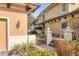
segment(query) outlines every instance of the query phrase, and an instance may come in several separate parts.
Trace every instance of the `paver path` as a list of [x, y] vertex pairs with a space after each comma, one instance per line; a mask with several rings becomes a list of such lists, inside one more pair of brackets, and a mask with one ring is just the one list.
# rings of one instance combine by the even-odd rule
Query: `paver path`
[[36, 45], [37, 48], [41, 50], [44, 49], [49, 49], [55, 52], [56, 52], [55, 48], [45, 44], [41, 45]]

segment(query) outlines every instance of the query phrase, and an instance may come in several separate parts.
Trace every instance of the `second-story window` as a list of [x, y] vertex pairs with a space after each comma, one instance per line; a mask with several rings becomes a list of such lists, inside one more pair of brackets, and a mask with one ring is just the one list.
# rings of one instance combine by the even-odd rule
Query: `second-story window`
[[62, 11], [66, 11], [66, 3], [65, 3], [63, 4], [62, 5]]

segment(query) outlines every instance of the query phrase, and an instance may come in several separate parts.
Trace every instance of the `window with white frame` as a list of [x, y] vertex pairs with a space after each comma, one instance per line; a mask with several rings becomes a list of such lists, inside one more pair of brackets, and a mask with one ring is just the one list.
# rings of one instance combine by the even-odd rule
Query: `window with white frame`
[[66, 3], [65, 3], [63, 4], [62, 5], [62, 11], [66, 11]]

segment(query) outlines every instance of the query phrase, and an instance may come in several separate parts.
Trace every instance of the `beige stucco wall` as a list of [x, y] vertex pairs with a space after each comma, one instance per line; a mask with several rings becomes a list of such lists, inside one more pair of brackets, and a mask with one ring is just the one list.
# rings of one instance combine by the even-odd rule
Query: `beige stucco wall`
[[62, 19], [64, 21], [63, 17], [59, 22], [58, 18], [57, 21], [53, 21], [52, 23], [49, 23], [49, 26], [47, 23], [46, 27], [49, 27], [52, 32], [53, 33], [62, 34], [63, 33], [63, 29], [61, 27]]
[[[26, 35], [27, 33], [27, 13], [23, 14], [25, 13], [19, 13], [15, 12], [5, 11], [0, 10], [0, 17], [8, 17], [9, 19], [9, 27], [10, 25], [9, 29], [10, 27], [9, 31], [10, 29], [9, 33], [10, 31], [10, 36], [22, 35]], [[20, 28], [18, 30], [16, 27], [17, 21], [20, 21]]]
[[69, 4], [69, 10], [67, 11], [71, 12], [77, 9], [79, 9], [79, 3], [75, 3], [75, 5], [71, 4]]
[[[59, 16], [67, 13], [68, 12], [68, 8], [66, 11], [62, 11], [62, 4], [58, 4], [56, 5], [50, 9], [45, 13], [47, 13], [45, 17], [45, 20], [48, 20]], [[66, 7], [67, 9], [68, 7], [68, 3]]]
[[[55, 21], [50, 22], [52, 23], [46, 24], [46, 27], [49, 27], [52, 32], [53, 33], [60, 34], [60, 35], [64, 34], [65, 29], [62, 29], [61, 26], [62, 22], [69, 21], [71, 21], [73, 19], [71, 15], [67, 15], [66, 17], [68, 18], [66, 19], [63, 17], [59, 18], [62, 20], [55, 19], [57, 20]], [[79, 17], [79, 14], [77, 14], [78, 15]]]

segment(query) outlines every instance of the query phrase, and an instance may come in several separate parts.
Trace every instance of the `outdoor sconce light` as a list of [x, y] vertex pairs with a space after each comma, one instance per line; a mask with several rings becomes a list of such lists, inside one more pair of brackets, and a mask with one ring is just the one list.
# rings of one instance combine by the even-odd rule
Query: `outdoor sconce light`
[[19, 29], [20, 27], [20, 21], [17, 21], [16, 28]]

